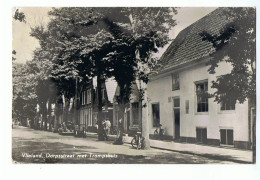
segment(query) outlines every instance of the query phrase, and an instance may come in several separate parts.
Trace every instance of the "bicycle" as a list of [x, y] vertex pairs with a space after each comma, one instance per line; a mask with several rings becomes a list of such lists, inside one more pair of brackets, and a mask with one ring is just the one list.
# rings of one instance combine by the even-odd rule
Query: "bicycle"
[[144, 136], [143, 138], [141, 132], [137, 132], [134, 136], [132, 140], [131, 139], [131, 143], [132, 147], [138, 150], [139, 149], [143, 149], [144, 141]]
[[154, 137], [158, 137], [159, 135], [159, 139], [163, 139], [163, 137], [165, 134], [165, 130], [161, 128], [162, 126], [160, 123], [156, 128], [154, 132]]
[[119, 132], [117, 127], [116, 126], [112, 126], [110, 130], [110, 134], [113, 135], [118, 135]]

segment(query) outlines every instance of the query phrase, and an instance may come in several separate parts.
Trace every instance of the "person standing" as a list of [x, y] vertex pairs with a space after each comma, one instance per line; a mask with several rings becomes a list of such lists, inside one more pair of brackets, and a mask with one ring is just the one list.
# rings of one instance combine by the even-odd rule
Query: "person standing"
[[108, 136], [110, 133], [111, 123], [107, 118], [106, 123], [106, 132]]
[[102, 128], [103, 132], [104, 140], [108, 140], [107, 129], [106, 124], [106, 120], [103, 120], [102, 123]]

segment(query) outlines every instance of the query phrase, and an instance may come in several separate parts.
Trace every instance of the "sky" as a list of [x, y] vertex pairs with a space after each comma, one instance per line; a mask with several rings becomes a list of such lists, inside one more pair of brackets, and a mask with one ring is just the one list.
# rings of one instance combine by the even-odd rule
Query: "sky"
[[[19, 9], [26, 15], [26, 23], [21, 22], [13, 20], [12, 25], [12, 47], [16, 52], [16, 63], [24, 63], [27, 61], [32, 59], [33, 52], [35, 48], [39, 47], [38, 40], [30, 36], [31, 27], [34, 27], [42, 23], [46, 25], [49, 21], [48, 13], [51, 9], [51, 7], [24, 7]], [[188, 7], [178, 8], [178, 14], [173, 18], [177, 20], [177, 24], [172, 30], [169, 34], [170, 38], [175, 38], [180, 31], [209, 13], [217, 8], [211, 7], [195, 7], [197, 8]], [[159, 53], [154, 56], [160, 57], [166, 49], [167, 49], [168, 45], [163, 48], [159, 50]]]

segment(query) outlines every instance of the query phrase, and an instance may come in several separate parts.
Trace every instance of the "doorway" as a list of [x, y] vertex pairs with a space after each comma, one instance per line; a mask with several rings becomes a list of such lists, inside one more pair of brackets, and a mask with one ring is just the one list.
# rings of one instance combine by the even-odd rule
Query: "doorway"
[[207, 128], [204, 128], [196, 127], [196, 142], [198, 143], [207, 144]]
[[220, 143], [224, 145], [232, 145], [234, 144], [233, 133], [233, 129], [220, 129]]
[[174, 109], [173, 107], [174, 117], [174, 134], [175, 140], [181, 139], [180, 138], [180, 99], [179, 97], [175, 97], [173, 100], [173, 105]]

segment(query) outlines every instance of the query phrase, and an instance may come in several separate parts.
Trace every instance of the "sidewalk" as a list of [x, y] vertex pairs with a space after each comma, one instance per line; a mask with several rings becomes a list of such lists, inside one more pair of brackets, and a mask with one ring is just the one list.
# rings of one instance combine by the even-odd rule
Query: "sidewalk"
[[[153, 148], [172, 151], [181, 153], [194, 155], [201, 156], [213, 159], [221, 160], [226, 161], [232, 161], [238, 163], [252, 163], [252, 151], [247, 150], [231, 149], [233, 148], [216, 147], [204, 145], [197, 144], [183, 143], [170, 141], [166, 141], [156, 140], [150, 139], [150, 146]], [[130, 144], [133, 137], [125, 136], [123, 138], [125, 143], [126, 143]], [[95, 133], [87, 133], [87, 136], [92, 136], [96, 137], [98, 135]], [[114, 139], [117, 137], [114, 135], [110, 135], [109, 137], [110, 139]]]

